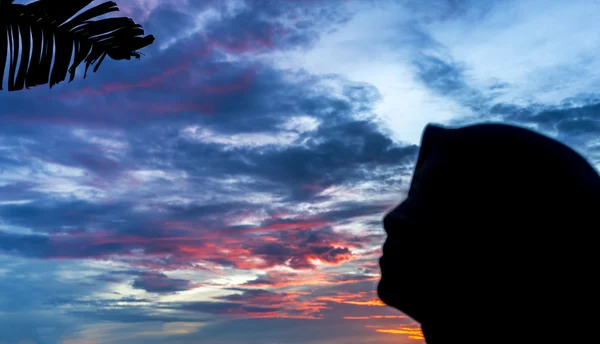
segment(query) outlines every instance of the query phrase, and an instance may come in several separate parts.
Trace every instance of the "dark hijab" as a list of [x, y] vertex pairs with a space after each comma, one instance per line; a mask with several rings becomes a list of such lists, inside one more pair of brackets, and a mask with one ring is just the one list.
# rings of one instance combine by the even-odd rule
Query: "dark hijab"
[[598, 325], [585, 325], [597, 311], [598, 277], [598, 232], [600, 228], [600, 176], [582, 156], [560, 142], [526, 129], [502, 124], [481, 124], [454, 129], [431, 125], [424, 130], [419, 155], [408, 196], [403, 202], [384, 217], [383, 223], [387, 236], [380, 262], [382, 276], [377, 289], [381, 300], [405, 313], [420, 323], [428, 344], [458, 343], [578, 343], [580, 339], [596, 342]]

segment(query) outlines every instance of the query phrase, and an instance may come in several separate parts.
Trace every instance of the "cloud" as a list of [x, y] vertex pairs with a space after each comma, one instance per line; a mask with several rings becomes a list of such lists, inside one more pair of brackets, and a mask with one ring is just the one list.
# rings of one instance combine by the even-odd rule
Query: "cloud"
[[[292, 272], [288, 272], [270, 271], [244, 283], [242, 286], [268, 288], [280, 288], [300, 286], [334, 286], [338, 288], [342, 285], [349, 284], [347, 285], [359, 284], [358, 288], [371, 287], [372, 281], [378, 280], [379, 276], [375, 274], [364, 274], [346, 273], [342, 274], [330, 272], [326, 273], [322, 272], [313, 273], [309, 275]], [[368, 285], [360, 284], [362, 282], [368, 282]]]
[[[268, 221], [262, 226], [246, 226], [242, 229], [234, 227], [221, 236], [199, 231], [193, 228], [185, 229], [188, 225], [168, 222], [156, 223], [151, 227], [152, 223], [146, 221], [147, 230], [135, 234], [125, 232], [125, 227], [120, 230], [91, 232], [79, 230], [65, 232], [59, 231], [48, 234], [14, 233], [1, 232], [2, 240], [1, 250], [31, 257], [57, 259], [87, 258], [92, 259], [131, 259], [131, 264], [164, 264], [164, 268], [192, 267], [194, 261], [203, 260], [210, 261], [246, 269], [271, 267], [282, 265], [298, 269], [310, 269], [315, 268], [313, 261], [318, 261], [324, 264], [338, 264], [351, 258], [352, 254], [349, 248], [362, 248], [365, 243], [361, 244], [353, 236], [335, 233], [328, 227], [323, 227], [327, 222], [321, 221], [283, 220]], [[255, 236], [255, 232], [267, 232], [269, 236]], [[24, 208], [28, 205], [11, 205], [10, 207]], [[259, 260], [252, 263], [250, 258]]]
[[490, 86], [500, 83], [507, 85], [500, 95], [499, 101], [524, 106], [536, 103], [555, 105], [565, 98], [578, 93], [588, 92], [597, 87], [597, 75], [593, 71], [595, 67], [589, 57], [597, 44], [584, 38], [594, 34], [598, 29], [588, 11], [599, 4], [579, 1], [568, 3], [557, 3], [549, 5], [541, 1], [534, 1], [526, 3], [515, 1], [494, 1], [489, 4], [490, 8], [484, 16], [470, 20], [456, 20], [428, 25], [427, 32], [437, 41], [448, 49], [449, 54], [466, 65], [469, 71], [469, 82], [472, 86], [488, 93], [497, 91], [487, 90]]
[[180, 291], [189, 290], [195, 286], [188, 280], [168, 278], [165, 274], [161, 273], [144, 272], [138, 277], [134, 281], [132, 286], [138, 289], [142, 289], [152, 293], [170, 293]]
[[[2, 267], [4, 296], [0, 303], [14, 318], [6, 325], [31, 324], [29, 333], [13, 330], [5, 340], [77, 343], [82, 341], [143, 343], [215, 341], [221, 344], [231, 339], [214, 332], [231, 319], [250, 322], [259, 317], [261, 327], [272, 328], [274, 319], [329, 321], [326, 314], [335, 314], [336, 327], [315, 325], [321, 331], [334, 329], [328, 340], [352, 327], [336, 307], [352, 307], [353, 316], [375, 315], [370, 306], [337, 301], [370, 302], [372, 295], [357, 294], [353, 300], [338, 292], [373, 287], [377, 274], [357, 269], [383, 239], [364, 223], [381, 215], [401, 195], [419, 147], [395, 142], [374, 112], [382, 94], [372, 85], [339, 75], [288, 69], [269, 63], [269, 57], [281, 52], [302, 52], [315, 46], [326, 32], [334, 32], [356, 13], [343, 1], [190, 2], [125, 0], [119, 7], [158, 38], [141, 59], [127, 65], [116, 61], [104, 62], [102, 70], [76, 82], [58, 85], [51, 91], [41, 88], [3, 98], [0, 133], [0, 254], [24, 266]], [[56, 327], [51, 337], [30, 335], [46, 324]], [[365, 339], [375, 331], [360, 327], [354, 337]], [[284, 331], [262, 337], [281, 341]], [[19, 289], [27, 295], [10, 296]], [[17, 314], [32, 314], [30, 320]]]
[[478, 90], [471, 87], [468, 83], [465, 74], [465, 66], [452, 60], [448, 57], [423, 54], [415, 59], [414, 63], [416, 67], [416, 75], [427, 87], [443, 96], [448, 97], [456, 101], [461, 105], [476, 113], [481, 111], [491, 100], [492, 95], [486, 97]]
[[596, 169], [600, 171], [600, 157], [598, 153], [598, 133], [600, 133], [600, 102], [593, 100], [589, 100], [584, 96], [564, 99], [561, 106], [550, 106], [536, 105], [525, 107], [503, 104], [496, 104], [490, 111], [502, 118], [507, 122], [527, 127], [532, 127], [547, 135], [555, 138], [565, 143], [583, 155]]
[[[40, 234], [31, 236], [6, 235], [6, 242], [10, 241], [10, 251], [34, 257], [59, 258], [119, 259], [149, 267], [174, 268], [191, 267], [198, 259], [244, 269], [273, 267], [283, 265], [298, 269], [314, 269], [314, 260], [326, 264], [339, 264], [352, 258], [350, 250], [355, 244], [329, 242], [321, 246], [302, 246], [300, 239], [285, 237], [283, 241], [267, 242], [253, 237], [251, 233], [295, 230], [313, 230], [352, 218], [355, 210], [361, 215], [382, 213], [390, 203], [356, 202], [354, 211], [341, 202], [334, 209], [329, 206], [304, 219], [293, 219], [303, 212], [292, 209], [292, 218], [257, 218], [250, 224], [227, 223], [235, 209], [245, 208], [252, 213], [277, 211], [307, 202], [335, 202], [336, 192], [370, 182], [372, 186], [361, 193], [376, 193], [382, 182], [398, 184], [397, 175], [408, 176], [418, 149], [416, 145], [400, 145], [391, 140], [373, 119], [373, 105], [380, 97], [372, 86], [335, 76], [316, 77], [305, 72], [284, 71], [262, 66], [250, 83], [240, 88], [228, 88], [226, 93], [210, 94], [219, 109], [218, 116], [197, 116], [195, 123], [211, 130], [213, 136], [240, 135], [259, 132], [271, 136], [294, 132], [295, 138], [285, 144], [270, 143], [258, 146], [237, 146], [194, 134], [185, 112], [176, 117], [158, 117], [124, 133], [124, 127], [129, 121], [126, 115], [101, 118], [104, 125], [120, 128], [115, 135], [101, 129], [62, 129], [56, 132], [45, 132], [43, 141], [32, 137], [21, 148], [25, 154], [20, 160], [29, 164], [35, 160], [40, 168], [29, 167], [32, 176], [44, 174], [33, 188], [39, 192], [70, 196], [69, 200], [13, 204], [0, 209], [8, 224], [34, 228]], [[231, 62], [229, 71], [215, 74], [220, 79], [233, 78], [246, 67], [242, 64]], [[315, 118], [308, 130], [302, 130], [298, 121], [302, 118]], [[22, 184], [36, 179], [15, 176], [10, 183]], [[177, 98], [197, 98], [198, 94], [183, 94]], [[264, 206], [264, 199], [270, 199], [274, 209]], [[157, 190], [161, 190], [161, 198], [156, 198]], [[108, 98], [117, 97], [115, 93], [109, 93]], [[217, 230], [228, 234], [222, 238]], [[171, 226], [180, 222], [179, 229]]]
[[319, 313], [326, 305], [322, 302], [309, 300], [306, 296], [307, 293], [295, 291], [283, 292], [274, 292], [261, 289], [249, 289], [229, 288], [230, 290], [237, 291], [238, 293], [215, 297], [213, 301], [180, 302], [180, 303], [163, 304], [162, 307], [169, 309], [176, 309], [201, 313], [205, 313], [240, 318], [284, 318], [307, 319], [315, 319], [320, 316]]

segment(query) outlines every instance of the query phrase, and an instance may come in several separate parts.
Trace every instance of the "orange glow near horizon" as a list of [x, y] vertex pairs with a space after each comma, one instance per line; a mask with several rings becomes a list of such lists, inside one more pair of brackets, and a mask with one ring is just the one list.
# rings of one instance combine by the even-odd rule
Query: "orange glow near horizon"
[[422, 332], [420, 328], [411, 328], [403, 327], [405, 328], [391, 329], [377, 329], [376, 332], [393, 334], [406, 335], [407, 335], [409, 339], [419, 340], [423, 340], [425, 339]]
[[[333, 296], [323, 296], [315, 298], [318, 301], [326, 301], [338, 303], [343, 304], [348, 304], [362, 306], [386, 306], [382, 301], [377, 298], [373, 298], [365, 292], [355, 293], [341, 292]], [[365, 300], [366, 296], [369, 298]]]
[[390, 315], [386, 316], [382, 315], [372, 315], [370, 316], [344, 316], [343, 319], [348, 320], [359, 320], [380, 319], [405, 319], [409, 317], [405, 316], [398, 316]]

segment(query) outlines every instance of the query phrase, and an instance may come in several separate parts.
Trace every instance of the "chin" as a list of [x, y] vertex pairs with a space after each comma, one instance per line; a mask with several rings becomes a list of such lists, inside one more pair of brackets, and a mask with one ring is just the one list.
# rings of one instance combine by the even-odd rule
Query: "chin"
[[411, 289], [408, 285], [404, 284], [395, 276], [390, 278], [382, 274], [382, 276], [377, 287], [377, 293], [382, 302], [400, 311], [418, 322], [422, 322], [422, 319], [418, 300], [419, 298], [417, 292]]

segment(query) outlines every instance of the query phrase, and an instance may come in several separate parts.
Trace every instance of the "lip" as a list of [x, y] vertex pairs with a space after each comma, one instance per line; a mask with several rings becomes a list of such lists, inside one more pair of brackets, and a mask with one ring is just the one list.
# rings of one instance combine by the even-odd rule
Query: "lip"
[[384, 269], [386, 271], [388, 270], [386, 268], [388, 267], [387, 262], [388, 262], [387, 258], [383, 255], [379, 258], [379, 265], [382, 277], [383, 277], [384, 273]]
[[390, 251], [390, 243], [389, 238], [383, 243], [382, 248], [382, 256], [388, 255], [389, 257]]
[[382, 246], [382, 256], [390, 257], [388, 259], [397, 258], [402, 252], [406, 252], [411, 248], [406, 246], [409, 242], [409, 239], [402, 239], [396, 238], [396, 234], [388, 234], [387, 238]]

